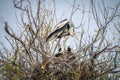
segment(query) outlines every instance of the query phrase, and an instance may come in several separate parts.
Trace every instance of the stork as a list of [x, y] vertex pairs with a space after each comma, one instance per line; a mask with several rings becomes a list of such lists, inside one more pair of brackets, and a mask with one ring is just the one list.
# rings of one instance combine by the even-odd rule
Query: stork
[[[46, 43], [48, 41], [50, 41], [54, 39], [60, 38], [66, 36], [70, 36], [68, 35], [74, 36], [75, 35], [74, 30], [74, 24], [72, 23], [73, 22], [67, 19], [64, 19], [64, 20], [60, 22], [57, 26], [57, 29], [50, 34], [46, 39]], [[75, 37], [77, 37], [76, 35]]]

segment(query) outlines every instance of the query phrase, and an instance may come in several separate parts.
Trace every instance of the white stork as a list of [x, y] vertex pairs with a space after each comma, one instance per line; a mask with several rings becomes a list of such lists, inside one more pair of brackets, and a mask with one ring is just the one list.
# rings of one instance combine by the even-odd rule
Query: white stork
[[[57, 26], [57, 29], [50, 34], [46, 39], [46, 42], [51, 40], [59, 38], [70, 35], [73, 36], [75, 35], [74, 31], [74, 26], [71, 20], [70, 22], [68, 19], [64, 19], [64, 20], [60, 22]], [[76, 37], [77, 36], [75, 36], [75, 37]]]

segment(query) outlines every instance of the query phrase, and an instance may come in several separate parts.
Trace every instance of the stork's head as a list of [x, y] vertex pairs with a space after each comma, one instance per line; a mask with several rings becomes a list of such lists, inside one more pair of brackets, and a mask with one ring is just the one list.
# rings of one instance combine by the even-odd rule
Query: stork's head
[[74, 36], [74, 25], [71, 20], [70, 22], [69, 20], [69, 27], [70, 25], [69, 32], [71, 36]]
[[77, 39], [78, 39], [78, 38], [75, 32], [74, 31], [74, 27], [75, 29], [73, 22], [71, 21], [69, 21], [70, 28], [69, 29], [70, 35], [73, 36]]

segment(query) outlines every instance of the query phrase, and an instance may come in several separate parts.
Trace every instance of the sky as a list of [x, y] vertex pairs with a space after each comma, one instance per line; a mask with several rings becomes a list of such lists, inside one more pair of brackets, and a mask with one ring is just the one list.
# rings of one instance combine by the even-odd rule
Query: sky
[[[7, 21], [11, 28], [12, 27], [13, 29], [16, 28], [15, 23], [16, 25], [16, 20], [15, 13], [16, 13], [19, 11], [15, 9], [13, 4], [12, 0], [0, 0], [0, 42], [3, 42], [5, 45], [6, 47], [8, 44], [4, 36], [6, 35], [5, 31], [4, 30], [4, 24], [1, 22], [6, 21]], [[67, 18], [68, 19], [70, 18], [71, 8], [72, 3], [73, 5], [73, 0], [55, 0], [56, 4], [56, 12], [57, 18], [61, 20], [61, 18], [63, 19]], [[78, 27], [82, 19], [82, 13], [79, 9], [73, 16], [72, 20], [75, 26]], [[76, 5], [82, 6], [83, 5], [87, 8], [84, 9], [88, 10], [89, 8], [89, 0], [76, 0]], [[112, 6], [120, 1], [120, 0], [102, 0], [104, 1], [106, 6]], [[84, 29], [87, 28], [88, 20], [88, 14], [86, 14], [84, 20], [83, 20], [84, 22], [82, 23], [86, 24], [84, 28], [83, 26]], [[91, 28], [92, 32], [91, 30], [92, 33], [96, 27], [93, 27], [96, 25], [93, 23], [96, 23], [92, 20], [90, 20], [91, 24], [89, 25], [93, 26]], [[96, 2], [98, 2], [101, 0], [96, 0]], [[82, 7], [80, 8], [83, 9]]]
[[8, 44], [6, 39], [5, 38], [6, 33], [5, 33], [4, 29], [4, 25], [3, 21], [7, 21], [11, 24], [9, 25], [14, 25], [15, 19], [15, 10], [13, 5], [12, 0], [0, 0], [0, 42], [4, 43], [5, 46], [9, 45]]

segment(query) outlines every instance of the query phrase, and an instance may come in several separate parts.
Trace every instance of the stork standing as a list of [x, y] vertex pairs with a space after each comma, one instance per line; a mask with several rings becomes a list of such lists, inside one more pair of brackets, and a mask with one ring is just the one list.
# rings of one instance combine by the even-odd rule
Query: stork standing
[[[60, 38], [66, 36], [70, 36], [68, 35], [74, 36], [75, 35], [74, 31], [74, 26], [71, 20], [70, 22], [68, 19], [64, 19], [64, 20], [60, 22], [57, 26], [57, 29], [50, 34], [46, 39], [46, 42], [54, 39]], [[75, 36], [75, 37], [76, 37], [77, 36]]]

